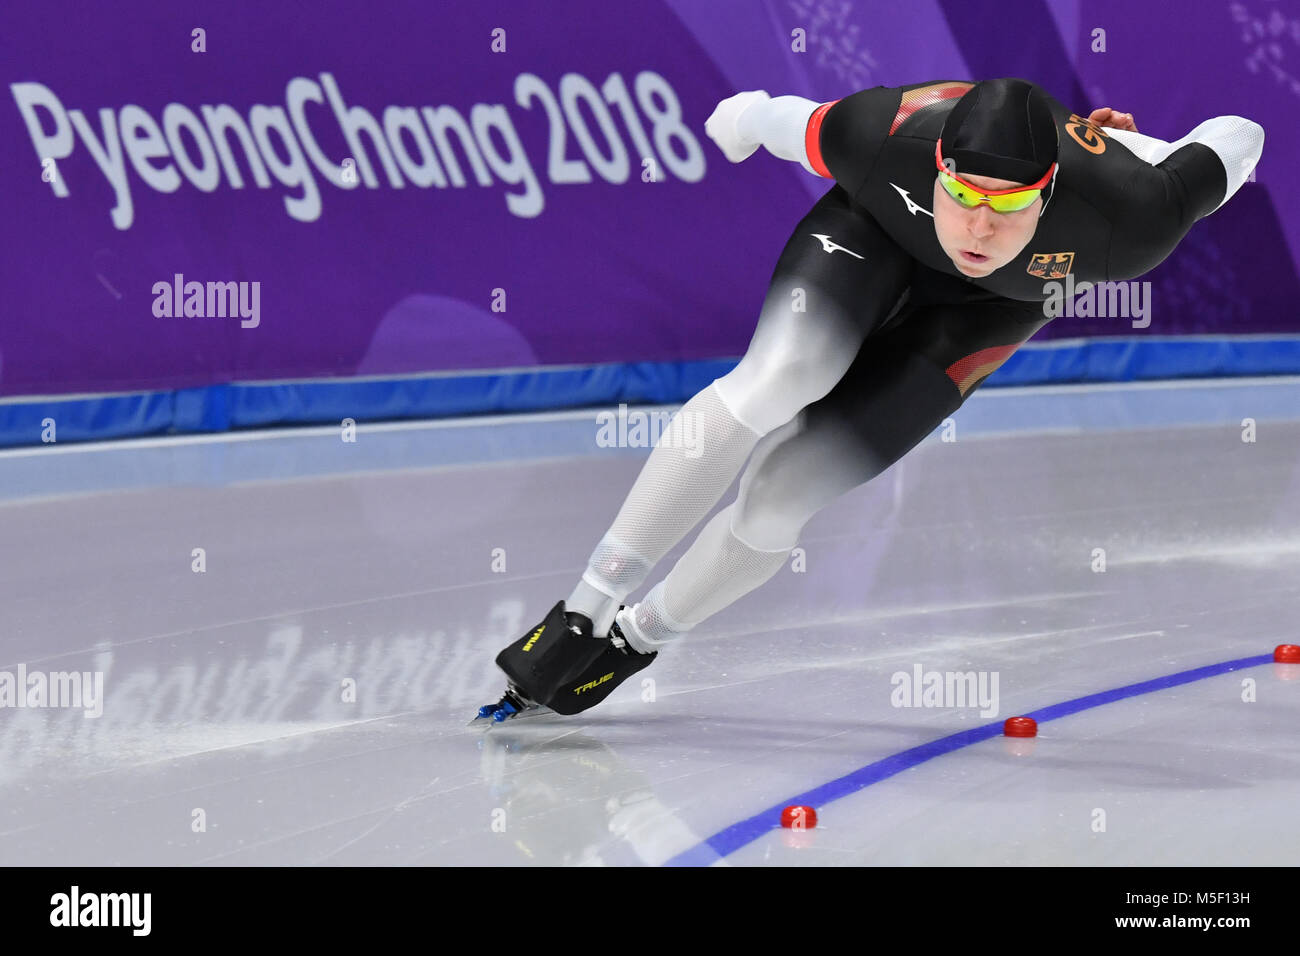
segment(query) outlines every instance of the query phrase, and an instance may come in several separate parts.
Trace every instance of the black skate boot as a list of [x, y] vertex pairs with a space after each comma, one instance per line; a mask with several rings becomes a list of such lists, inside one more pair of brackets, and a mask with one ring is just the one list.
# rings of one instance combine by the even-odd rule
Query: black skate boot
[[564, 715], [578, 714], [602, 702], [615, 688], [632, 675], [648, 666], [657, 656], [657, 652], [643, 654], [636, 651], [628, 644], [616, 620], [611, 629], [605, 650], [579, 674], [564, 683], [558, 692], [545, 702], [554, 712]]
[[495, 663], [507, 674], [508, 689], [498, 704], [481, 707], [476, 720], [489, 718], [498, 723], [545, 704], [571, 678], [584, 671], [609, 645], [608, 639], [594, 637], [592, 622], [585, 615], [564, 612], [564, 602], [560, 601], [551, 610], [543, 622], [499, 653]]

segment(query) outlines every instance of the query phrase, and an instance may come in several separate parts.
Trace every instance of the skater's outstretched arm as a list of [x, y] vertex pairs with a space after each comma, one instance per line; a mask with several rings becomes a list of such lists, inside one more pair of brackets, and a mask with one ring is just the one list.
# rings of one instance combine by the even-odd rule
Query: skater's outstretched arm
[[1107, 270], [1109, 279], [1126, 279], [1141, 275], [1165, 259], [1198, 220], [1219, 209], [1249, 178], [1262, 153], [1264, 132], [1259, 124], [1238, 116], [1218, 116], [1205, 121], [1172, 144], [1140, 133], [1119, 129], [1107, 130], [1108, 139], [1117, 141], [1143, 162], [1136, 164], [1122, 186], [1121, 201], [1116, 204]]
[[809, 119], [821, 104], [799, 96], [785, 95], [772, 98], [765, 90], [740, 92], [720, 102], [705, 124], [706, 131], [730, 161], [741, 162], [762, 146], [778, 158], [798, 162], [813, 175], [821, 175], [808, 159], [805, 136]]
[[835, 180], [852, 196], [858, 193], [883, 145], [904, 120], [925, 107], [957, 97], [974, 85], [966, 81], [934, 81], [897, 87], [871, 87], [825, 103], [793, 95], [771, 96], [765, 91], [744, 91], [721, 101], [705, 123], [705, 130], [731, 162], [741, 162], [761, 146], [779, 158], [800, 163], [807, 171], [822, 178]]
[[[1259, 124], [1239, 116], [1229, 115], [1211, 118], [1200, 124], [1183, 137], [1171, 143], [1133, 131], [1118, 129], [1107, 130], [1110, 138], [1117, 140], [1142, 160], [1168, 173], [1175, 173], [1186, 179], [1192, 192], [1187, 198], [1194, 209], [1208, 209], [1202, 216], [1218, 209], [1248, 180], [1262, 154], [1264, 131]], [[1189, 149], [1185, 155], [1175, 155], [1194, 144], [1206, 149]]]

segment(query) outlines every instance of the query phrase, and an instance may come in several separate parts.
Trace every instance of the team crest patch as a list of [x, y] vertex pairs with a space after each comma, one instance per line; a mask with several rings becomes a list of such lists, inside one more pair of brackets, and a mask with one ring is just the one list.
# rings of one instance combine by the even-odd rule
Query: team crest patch
[[1031, 254], [1031, 261], [1027, 268], [1028, 274], [1047, 279], [1058, 279], [1063, 278], [1071, 272], [1075, 252], [1062, 252], [1060, 253], [1039, 253]]

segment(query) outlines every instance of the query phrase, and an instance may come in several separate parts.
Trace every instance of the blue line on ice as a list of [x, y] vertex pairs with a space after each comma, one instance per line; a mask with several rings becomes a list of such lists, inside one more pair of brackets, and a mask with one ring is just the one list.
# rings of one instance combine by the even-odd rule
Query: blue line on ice
[[[786, 799], [722, 830], [702, 842], [667, 861], [665, 866], [694, 866], [711, 864], [757, 840], [775, 828], [783, 807], [794, 805], [821, 807], [932, 759], [1001, 735], [1004, 721], [998, 720], [979, 727], [955, 733], [888, 756], [813, 789]], [[1272, 653], [1232, 660], [1179, 672], [1069, 700], [1020, 715], [1032, 717], [1040, 724], [1128, 698], [1170, 688], [1230, 672], [1271, 662]]]

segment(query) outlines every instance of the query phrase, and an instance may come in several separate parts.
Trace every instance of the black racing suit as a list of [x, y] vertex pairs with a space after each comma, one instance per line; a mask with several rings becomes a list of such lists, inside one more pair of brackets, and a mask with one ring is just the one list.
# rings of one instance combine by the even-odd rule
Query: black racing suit
[[[884, 470], [932, 431], [1025, 341], [1050, 319], [1043, 306], [1048, 282], [1126, 280], [1143, 274], [1166, 258], [1194, 223], [1222, 203], [1228, 183], [1223, 165], [1213, 150], [1197, 142], [1181, 147], [1156, 166], [1148, 163], [1048, 96], [1059, 130], [1059, 172], [1032, 240], [1014, 260], [985, 277], [969, 278], [958, 271], [939, 245], [930, 208], [936, 174], [935, 147], [947, 114], [970, 82], [945, 81], [901, 87], [867, 89], [820, 107], [809, 120], [806, 136], [809, 161], [837, 183], [798, 224], [775, 267], [770, 295], [805, 281], [831, 296], [839, 308], [864, 314], [871, 328], [848, 372], [828, 395], [805, 410], [806, 429], [840, 435], [857, 463], [842, 491]], [[829, 251], [821, 235], [846, 251]]]

